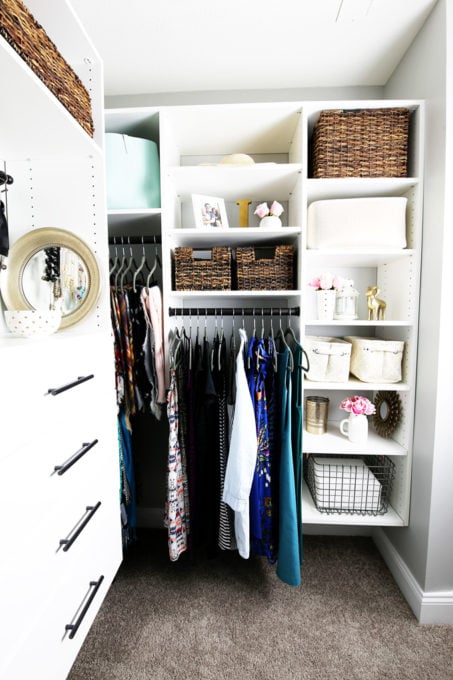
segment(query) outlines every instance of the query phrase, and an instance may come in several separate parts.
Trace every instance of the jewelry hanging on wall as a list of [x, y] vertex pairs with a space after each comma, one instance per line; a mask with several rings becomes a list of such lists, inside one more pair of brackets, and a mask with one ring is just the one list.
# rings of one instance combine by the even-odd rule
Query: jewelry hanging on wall
[[6, 269], [6, 266], [3, 262], [3, 258], [8, 256], [9, 250], [9, 240], [8, 217], [8, 185], [11, 185], [14, 181], [12, 177], [6, 173], [6, 163], [4, 163], [4, 171], [0, 171], [0, 185], [4, 185], [3, 193], [5, 194], [5, 203], [0, 200], [0, 269]]
[[44, 249], [45, 255], [44, 273], [41, 278], [45, 281], [52, 283], [50, 308], [55, 310], [55, 302], [62, 297], [62, 292], [60, 276], [60, 247], [49, 247]]

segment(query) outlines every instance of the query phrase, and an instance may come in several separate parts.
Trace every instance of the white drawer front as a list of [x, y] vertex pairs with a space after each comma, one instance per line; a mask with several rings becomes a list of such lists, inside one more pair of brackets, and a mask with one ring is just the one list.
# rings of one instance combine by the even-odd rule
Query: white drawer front
[[[59, 656], [58, 648], [64, 633], [64, 625], [71, 622], [74, 614], [83, 598], [83, 590], [86, 580], [86, 590], [91, 579], [96, 580], [100, 574], [113, 576], [121, 561], [121, 531], [118, 505], [107, 502], [102, 503], [68, 551], [54, 551], [49, 560], [40, 559], [37, 553], [44, 551], [38, 533], [26, 544], [27, 552], [19, 563], [12, 560], [0, 567], [0, 597], [4, 611], [8, 611], [8, 628], [2, 632], [1, 639], [3, 648], [0, 652], [0, 677], [5, 679], [33, 677], [53, 678], [50, 672], [42, 675], [36, 672], [29, 675], [24, 671], [23, 659], [17, 658], [16, 651], [26, 645], [27, 657], [36, 662], [36, 652], [31, 653], [29, 645], [34, 645], [37, 638], [46, 648], [47, 662]], [[52, 638], [48, 633], [56, 614], [54, 608], [62, 615], [57, 617], [60, 630], [57, 637], [54, 625]], [[106, 591], [104, 586], [102, 597], [95, 603], [87, 620], [91, 621]], [[84, 621], [83, 636], [88, 632]], [[65, 605], [60, 611], [60, 598]], [[61, 623], [61, 617], [65, 617], [65, 623]], [[12, 672], [9, 663], [16, 669]], [[61, 673], [60, 678], [66, 677]]]

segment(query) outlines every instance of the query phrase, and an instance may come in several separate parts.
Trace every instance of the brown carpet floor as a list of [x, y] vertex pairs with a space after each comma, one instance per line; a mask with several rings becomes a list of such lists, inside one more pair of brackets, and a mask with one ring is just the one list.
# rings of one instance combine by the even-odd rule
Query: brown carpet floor
[[144, 532], [135, 546], [128, 553], [74, 665], [68, 680], [424, 680], [453, 680], [453, 626], [419, 626], [371, 539], [360, 537], [331, 537], [305, 536], [304, 543], [303, 587], [287, 587], [276, 577], [274, 568], [258, 557], [245, 562], [235, 554], [225, 554], [213, 559], [194, 558], [186, 553], [174, 564], [168, 560], [165, 534], [161, 532]]

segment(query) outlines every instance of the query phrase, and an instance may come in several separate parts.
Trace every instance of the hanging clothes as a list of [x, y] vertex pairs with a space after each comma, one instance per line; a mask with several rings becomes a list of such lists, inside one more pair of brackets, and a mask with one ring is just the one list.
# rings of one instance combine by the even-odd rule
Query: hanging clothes
[[299, 536], [294, 464], [293, 460], [291, 420], [292, 413], [291, 408], [292, 400], [291, 365], [292, 361], [290, 349], [286, 344], [277, 353], [277, 382], [278, 398], [280, 405], [281, 424], [280, 433], [280, 471], [279, 488], [280, 492], [279, 507], [279, 538], [278, 557], [276, 573], [281, 580], [289, 585], [298, 586], [301, 582], [300, 569]]
[[152, 356], [152, 361], [156, 378], [155, 395], [155, 404], [166, 404], [165, 366], [163, 344], [162, 305], [162, 297], [160, 289], [157, 285], [142, 288], [142, 301], [146, 319], [152, 330], [152, 344], [151, 348]]
[[211, 356], [211, 365], [214, 383], [218, 399], [218, 443], [219, 507], [218, 546], [223, 550], [236, 550], [236, 543], [234, 535], [234, 514], [232, 509], [224, 502], [223, 497], [225, 473], [228, 456], [228, 446], [229, 440], [227, 403], [228, 385], [228, 368], [225, 337], [216, 335]]
[[169, 425], [169, 441], [167, 467], [167, 496], [164, 521], [167, 528], [169, 555], [171, 560], [175, 562], [187, 548], [187, 533], [185, 499], [185, 487], [187, 480], [184, 473], [179, 443], [178, 433], [179, 423], [177, 383], [175, 365], [170, 365], [170, 384], [167, 399], [167, 413]]
[[247, 373], [249, 387], [254, 407], [256, 431], [258, 447], [250, 500], [251, 536], [251, 550], [256, 554], [266, 556], [270, 563], [274, 563], [276, 558], [275, 532], [273, 522], [272, 477], [272, 463], [269, 444], [269, 437], [266, 389], [266, 376], [272, 368], [270, 356], [266, 350], [264, 339], [253, 337], [249, 344]]
[[244, 366], [244, 352], [247, 339], [247, 335], [245, 329], [239, 329], [240, 343], [236, 358], [235, 392], [236, 396], [232, 424], [229, 452], [226, 468], [224, 484], [223, 499], [234, 511], [234, 520], [235, 536], [239, 553], [244, 559], [248, 559], [250, 555], [250, 523], [249, 504], [250, 494], [257, 458], [257, 441], [255, 423], [255, 415]]
[[303, 369], [304, 371], [303, 360], [304, 353], [302, 347], [296, 338], [290, 326], [285, 335], [288, 345], [293, 357], [293, 369], [291, 373], [291, 432], [294, 472], [295, 479], [296, 501], [299, 548], [299, 561], [301, 566], [303, 562], [303, 542], [302, 519], [302, 492], [303, 470], [302, 438], [303, 426], [302, 383]]
[[126, 422], [125, 414], [121, 411], [118, 418], [118, 437], [119, 453], [120, 475], [120, 501], [122, 524], [122, 531], [123, 545], [125, 548], [136, 539], [136, 502], [135, 481], [131, 440], [131, 435]]

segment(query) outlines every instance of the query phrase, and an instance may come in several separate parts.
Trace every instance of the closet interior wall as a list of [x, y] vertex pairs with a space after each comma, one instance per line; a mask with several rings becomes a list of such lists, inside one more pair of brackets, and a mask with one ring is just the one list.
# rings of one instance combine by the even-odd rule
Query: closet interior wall
[[[343, 398], [359, 393], [373, 399], [379, 390], [396, 390], [403, 405], [403, 419], [391, 439], [379, 438], [372, 432], [367, 445], [360, 453], [366, 455], [382, 454], [390, 457], [396, 469], [388, 513], [381, 515], [325, 514], [317, 510], [306, 487], [303, 494], [303, 520], [305, 525], [338, 527], [405, 526], [409, 518], [416, 349], [417, 345], [419, 279], [421, 244], [421, 200], [423, 189], [423, 103], [418, 101], [336, 101], [147, 107], [106, 110], [106, 130], [146, 137], [159, 143], [162, 209], [146, 211], [109, 211], [109, 235], [130, 233], [159, 234], [162, 244], [162, 283], [165, 339], [172, 328], [206, 323], [211, 334], [223, 308], [235, 308], [235, 323], [241, 323], [241, 308], [257, 309], [256, 326], [260, 328], [260, 309], [299, 308], [301, 314], [291, 318], [292, 327], [302, 340], [305, 335], [335, 336], [354, 335], [405, 341], [402, 381], [397, 384], [361, 382], [351, 377], [344, 383], [315, 383], [304, 380], [304, 396], [317, 395], [329, 396], [331, 425], [325, 437], [311, 436], [303, 430], [303, 453], [351, 454], [346, 441], [335, 432], [343, 414], [338, 407]], [[310, 142], [313, 129], [321, 110], [406, 106], [410, 111], [409, 166], [407, 178], [348, 178], [316, 179], [310, 178]], [[293, 245], [295, 250], [295, 278], [293, 290], [275, 290], [177, 291], [173, 286], [174, 249], [185, 245], [197, 249], [217, 246], [274, 246], [278, 244]], [[396, 250], [375, 248], [359, 252], [353, 249], [315, 250], [306, 247], [307, 209], [313, 201], [325, 199], [370, 197], [403, 196], [407, 198], [407, 248]], [[323, 271], [353, 278], [360, 293], [358, 321], [324, 323], [317, 320], [313, 290], [307, 286], [309, 279]], [[194, 227], [192, 194], [224, 198], [229, 228], [202, 230]], [[262, 230], [254, 210], [258, 203], [275, 200], [283, 204], [282, 229]], [[365, 290], [368, 285], [378, 285], [387, 304], [386, 321], [367, 321]], [[150, 476], [164, 469], [168, 442], [163, 438], [147, 452]], [[250, 167], [230, 167], [219, 164], [226, 155], [246, 152], [256, 163]], [[237, 200], [250, 199], [248, 228], [239, 227]], [[224, 332], [231, 333], [232, 317], [224, 315]], [[249, 335], [253, 330], [253, 314], [244, 320]], [[143, 508], [142, 517], [156, 517], [156, 511]], [[186, 313], [179, 317], [172, 314], [172, 309], [184, 309]], [[267, 331], [271, 325], [269, 314], [263, 321]], [[203, 318], [203, 309], [214, 310], [213, 314]]]

